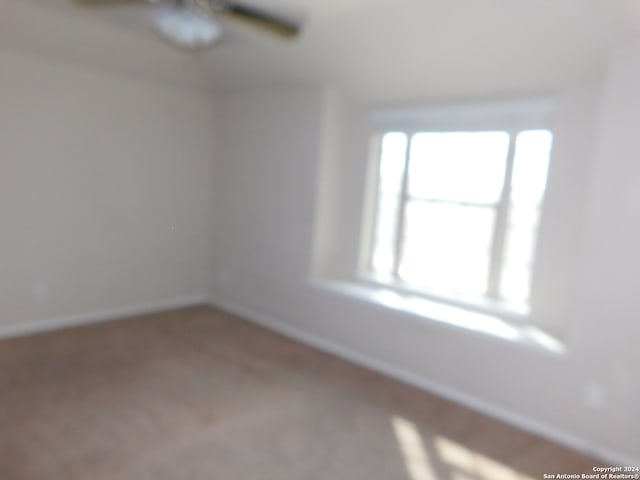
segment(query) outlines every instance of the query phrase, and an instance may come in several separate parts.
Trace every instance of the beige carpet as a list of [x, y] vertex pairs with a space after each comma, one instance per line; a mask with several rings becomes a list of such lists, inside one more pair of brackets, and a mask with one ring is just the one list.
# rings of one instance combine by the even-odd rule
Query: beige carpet
[[487, 480], [542, 478], [542, 473], [588, 473], [597, 462], [453, 404], [316, 351], [219, 312], [202, 307], [0, 342], [0, 480]]

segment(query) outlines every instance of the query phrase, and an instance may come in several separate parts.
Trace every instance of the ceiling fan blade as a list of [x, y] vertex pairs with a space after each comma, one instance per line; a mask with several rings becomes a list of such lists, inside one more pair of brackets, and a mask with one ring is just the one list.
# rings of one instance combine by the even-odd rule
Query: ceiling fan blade
[[299, 35], [301, 28], [299, 24], [295, 22], [254, 7], [248, 5], [231, 2], [226, 4], [220, 13], [224, 13], [235, 19], [243, 21], [285, 38], [293, 38]]

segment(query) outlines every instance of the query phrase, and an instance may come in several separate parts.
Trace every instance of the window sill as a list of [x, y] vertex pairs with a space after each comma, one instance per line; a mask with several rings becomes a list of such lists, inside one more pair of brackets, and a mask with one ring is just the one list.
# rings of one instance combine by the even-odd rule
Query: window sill
[[454, 307], [469, 312], [473, 312], [499, 318], [514, 324], [523, 324], [528, 322], [530, 317], [530, 310], [527, 304], [492, 299], [487, 296], [475, 295], [456, 294], [426, 289], [416, 289], [411, 285], [402, 281], [368, 272], [362, 272], [352, 281], [356, 285], [376, 290], [389, 291], [404, 297], [421, 300], [426, 300], [436, 304]]
[[518, 344], [524, 347], [557, 355], [565, 355], [567, 346], [558, 339], [536, 326], [521, 320], [515, 322], [507, 320], [496, 314], [482, 313], [466, 308], [432, 300], [413, 294], [401, 292], [388, 288], [355, 282], [315, 280], [312, 285], [325, 291], [345, 296], [372, 304], [401, 313], [415, 316], [426, 321], [431, 321], [500, 339]]

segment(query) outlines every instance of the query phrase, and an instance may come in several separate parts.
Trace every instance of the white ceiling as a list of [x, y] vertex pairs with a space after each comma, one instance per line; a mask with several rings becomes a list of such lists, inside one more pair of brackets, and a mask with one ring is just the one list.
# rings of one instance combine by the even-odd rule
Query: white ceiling
[[78, 8], [69, 0], [0, 0], [0, 42], [37, 54], [195, 88], [209, 88], [220, 91], [246, 86], [301, 83], [333, 84], [351, 91], [372, 102], [382, 102], [523, 94], [550, 90], [596, 76], [608, 51], [615, 45], [640, 32], [640, 7], [632, 0], [257, 0], [246, 1], [261, 6], [275, 6], [289, 12], [306, 12], [305, 34], [296, 43], [290, 44], [258, 34], [244, 27], [229, 25], [229, 37], [225, 43], [204, 54], [196, 55], [172, 50], [149, 32], [148, 11], [155, 7]]

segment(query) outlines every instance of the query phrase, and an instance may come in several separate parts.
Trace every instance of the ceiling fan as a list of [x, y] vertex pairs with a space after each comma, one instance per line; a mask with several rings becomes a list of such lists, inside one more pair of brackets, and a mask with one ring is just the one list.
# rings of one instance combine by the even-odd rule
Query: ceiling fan
[[282, 38], [291, 39], [299, 35], [301, 28], [299, 23], [280, 15], [232, 0], [74, 0], [77, 4], [89, 6], [119, 5], [128, 4], [147, 4], [161, 7], [152, 16], [153, 28], [160, 36], [175, 46], [183, 49], [195, 51], [210, 48], [218, 42], [223, 35], [223, 30], [219, 21], [219, 17], [228, 17], [235, 20], [239, 20]]

